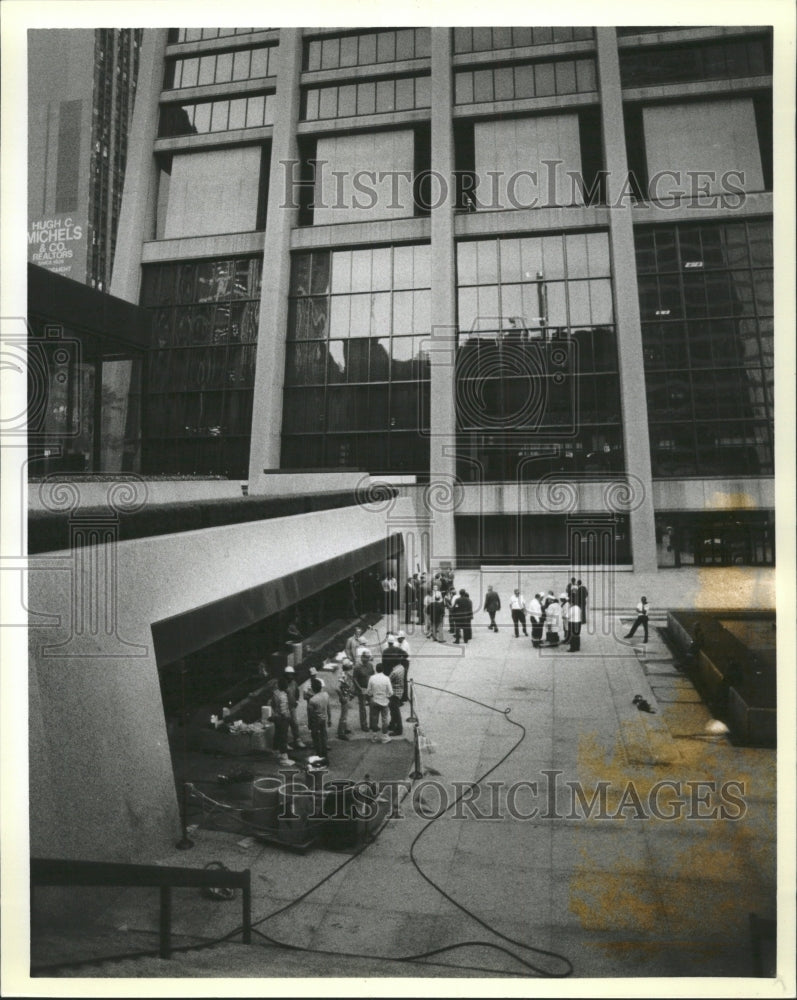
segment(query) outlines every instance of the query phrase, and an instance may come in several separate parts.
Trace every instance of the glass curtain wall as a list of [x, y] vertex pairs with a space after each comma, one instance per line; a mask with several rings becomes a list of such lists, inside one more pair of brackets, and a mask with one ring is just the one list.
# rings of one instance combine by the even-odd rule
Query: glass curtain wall
[[282, 462], [283, 468], [356, 467], [375, 473], [429, 473], [428, 425], [430, 308], [430, 248], [424, 244], [351, 250], [315, 251], [293, 256], [284, 399]]
[[638, 227], [635, 232], [653, 476], [660, 478], [773, 475], [774, 350], [772, 228], [768, 220], [692, 225]]
[[465, 481], [532, 481], [551, 471], [612, 472], [623, 470], [622, 427], [608, 236], [598, 231], [461, 242], [457, 249], [458, 299], [457, 399], [459, 476]]
[[261, 279], [261, 257], [245, 257], [144, 266], [141, 304], [153, 311], [153, 331], [143, 408], [143, 472], [212, 475], [247, 478]]

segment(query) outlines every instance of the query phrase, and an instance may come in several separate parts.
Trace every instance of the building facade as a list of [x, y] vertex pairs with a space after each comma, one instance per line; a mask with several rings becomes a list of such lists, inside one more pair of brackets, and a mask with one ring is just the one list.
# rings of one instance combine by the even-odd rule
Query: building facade
[[[767, 565], [774, 563], [771, 37], [765, 28], [144, 29], [110, 286], [76, 300], [60, 276], [29, 279], [31, 334], [42, 342], [58, 327], [75, 348], [58, 369], [59, 338], [38, 351], [46, 377], [29, 467], [31, 506], [28, 573], [31, 850], [42, 857], [150, 858], [180, 830], [169, 739], [190, 694], [198, 704], [251, 677], [250, 661], [277, 652], [298, 614], [308, 634], [359, 618], [382, 577], [442, 566], [558, 565], [563, 568]], [[31, 162], [32, 176], [47, 163], [47, 189], [84, 188], [91, 172], [79, 170], [90, 121], [69, 132], [69, 110], [48, 133], [65, 139]], [[40, 212], [67, 229], [65, 201]]]
[[770, 29], [757, 27], [577, 28], [223, 29], [146, 30], [131, 143], [137, 160], [127, 177], [112, 292], [153, 312], [148, 376], [139, 385], [141, 425], [135, 472], [225, 475], [255, 483], [264, 470], [361, 469], [375, 476], [415, 476], [416, 510], [434, 514], [433, 562], [443, 558], [465, 564], [613, 562], [643, 569], [684, 565], [771, 564], [774, 560], [772, 195], [772, 45]]

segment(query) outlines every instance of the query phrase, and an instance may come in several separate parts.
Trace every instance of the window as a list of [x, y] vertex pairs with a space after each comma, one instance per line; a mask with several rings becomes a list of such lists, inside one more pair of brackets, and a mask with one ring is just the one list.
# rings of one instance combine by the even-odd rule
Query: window
[[626, 88], [650, 86], [695, 81], [772, 75], [772, 51], [771, 36], [752, 39], [731, 39], [662, 48], [653, 46], [620, 50], [620, 65], [622, 85]]
[[302, 119], [308, 121], [350, 117], [426, 108], [430, 107], [429, 77], [411, 76], [359, 82], [354, 84], [304, 88], [302, 95]]
[[176, 89], [216, 84], [237, 80], [255, 79], [276, 75], [277, 65], [278, 46], [270, 45], [219, 53], [211, 53], [200, 56], [193, 56], [168, 60], [166, 66], [165, 89]]
[[656, 477], [771, 475], [773, 471], [773, 362], [772, 229], [768, 220], [636, 228], [635, 234], [653, 473]]
[[316, 454], [315, 463], [327, 467], [344, 465], [364, 467], [373, 472], [428, 472], [428, 437], [429, 379], [428, 340], [430, 336], [430, 248], [421, 244], [376, 248], [295, 253], [292, 262], [283, 424], [283, 468], [307, 468], [309, 454]]
[[478, 28], [460, 27], [454, 28], [454, 53], [462, 53], [479, 51], [498, 50], [514, 47], [551, 44], [562, 42], [589, 40], [593, 39], [593, 28], [585, 26], [555, 28], [531, 27]]
[[675, 511], [657, 513], [655, 520], [658, 563], [659, 567], [775, 565], [775, 511], [736, 511], [707, 513]]
[[153, 330], [144, 400], [142, 472], [243, 476], [247, 474], [260, 295], [261, 261], [260, 257], [207, 260], [143, 266], [141, 304], [153, 312]]
[[546, 62], [514, 64], [491, 68], [457, 71], [455, 75], [455, 105], [498, 102], [508, 100], [594, 92], [596, 88], [596, 77], [595, 62], [593, 58], [585, 58]]
[[309, 71], [366, 65], [428, 57], [430, 52], [430, 28], [422, 27], [376, 32], [308, 40], [304, 42], [304, 70]]
[[608, 236], [604, 231], [459, 242], [457, 248], [458, 322], [457, 378], [458, 470], [464, 480], [530, 480], [552, 471], [614, 472], [623, 468], [622, 431]]
[[[159, 137], [169, 137], [223, 131], [239, 127], [240, 115], [240, 105], [233, 101], [222, 99], [215, 101], [162, 105], [160, 112]], [[246, 128], [268, 126], [273, 125], [274, 105], [274, 93], [247, 96]], [[236, 104], [235, 112], [230, 116], [230, 104]]]

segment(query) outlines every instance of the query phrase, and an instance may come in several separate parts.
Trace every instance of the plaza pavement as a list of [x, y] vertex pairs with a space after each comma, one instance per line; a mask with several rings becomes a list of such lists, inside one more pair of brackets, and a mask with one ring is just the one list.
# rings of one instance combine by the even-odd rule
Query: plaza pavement
[[[735, 583], [688, 571], [646, 579], [618, 574], [612, 604], [603, 605], [594, 588], [579, 654], [563, 648], [534, 650], [528, 638], [513, 638], [507, 601], [517, 574], [490, 574], [503, 602], [498, 635], [486, 630], [486, 615], [477, 612], [473, 640], [467, 647], [434, 643], [409, 628], [418, 717], [435, 751], [422, 754], [423, 776], [375, 841], [356, 857], [317, 849], [301, 857], [233, 834], [199, 830], [193, 852], [164, 852], [161, 863], [202, 867], [211, 858], [253, 873], [253, 919], [270, 941], [255, 937], [253, 947], [229, 943], [203, 952], [80, 968], [70, 975], [113, 977], [506, 977], [571, 974], [575, 977], [747, 977], [755, 974], [749, 914], [773, 920], [776, 914], [775, 751], [736, 747], [705, 732], [710, 715], [660, 637], [665, 607], [695, 606], [706, 592], [724, 608], [749, 604], [751, 592], [767, 599], [772, 583], [767, 574], [737, 573]], [[127, 890], [103, 914], [107, 953], [152, 946], [158, 910], [150, 890]], [[239, 923], [239, 905], [202, 900], [193, 889], [174, 893], [173, 924], [176, 945], [222, 936]], [[622, 640], [642, 587], [654, 606], [649, 643]], [[576, 783], [588, 798], [603, 786], [609, 818], [589, 817], [568, 783]], [[657, 801], [662, 813], [681, 800], [681, 818], [657, 818], [650, 804], [652, 791], [664, 778], [674, 782]], [[433, 818], [441, 806], [487, 775], [478, 798]], [[521, 573], [524, 596], [555, 585], [550, 572]], [[481, 587], [478, 574], [459, 572], [456, 582], [478, 597]], [[650, 702], [656, 714], [640, 713], [631, 700], [638, 693]], [[736, 799], [721, 798], [720, 785], [730, 780]], [[52, 955], [69, 953], [53, 936]], [[444, 948], [423, 962], [406, 959]], [[475, 809], [501, 818], [474, 818]], [[763, 944], [765, 966], [773, 947]], [[555, 801], [546, 793], [556, 779]]]

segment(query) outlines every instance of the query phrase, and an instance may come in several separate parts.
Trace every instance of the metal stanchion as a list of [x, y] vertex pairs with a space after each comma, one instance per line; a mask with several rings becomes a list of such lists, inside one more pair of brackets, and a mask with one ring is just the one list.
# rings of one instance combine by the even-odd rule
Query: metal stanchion
[[418, 719], [415, 710], [414, 683], [410, 679], [409, 683], [410, 699], [410, 716], [405, 720], [409, 723], [413, 723], [417, 724], [419, 720]]
[[182, 836], [175, 846], [177, 849], [184, 850], [189, 849], [195, 846], [193, 841], [187, 836], [187, 810], [188, 788], [194, 787], [189, 783], [184, 781], [182, 789], [182, 800], [181, 804], [182, 822]]
[[413, 780], [420, 780], [423, 776], [423, 771], [421, 766], [419, 734], [419, 724], [416, 722], [414, 726], [414, 769], [409, 776]]

